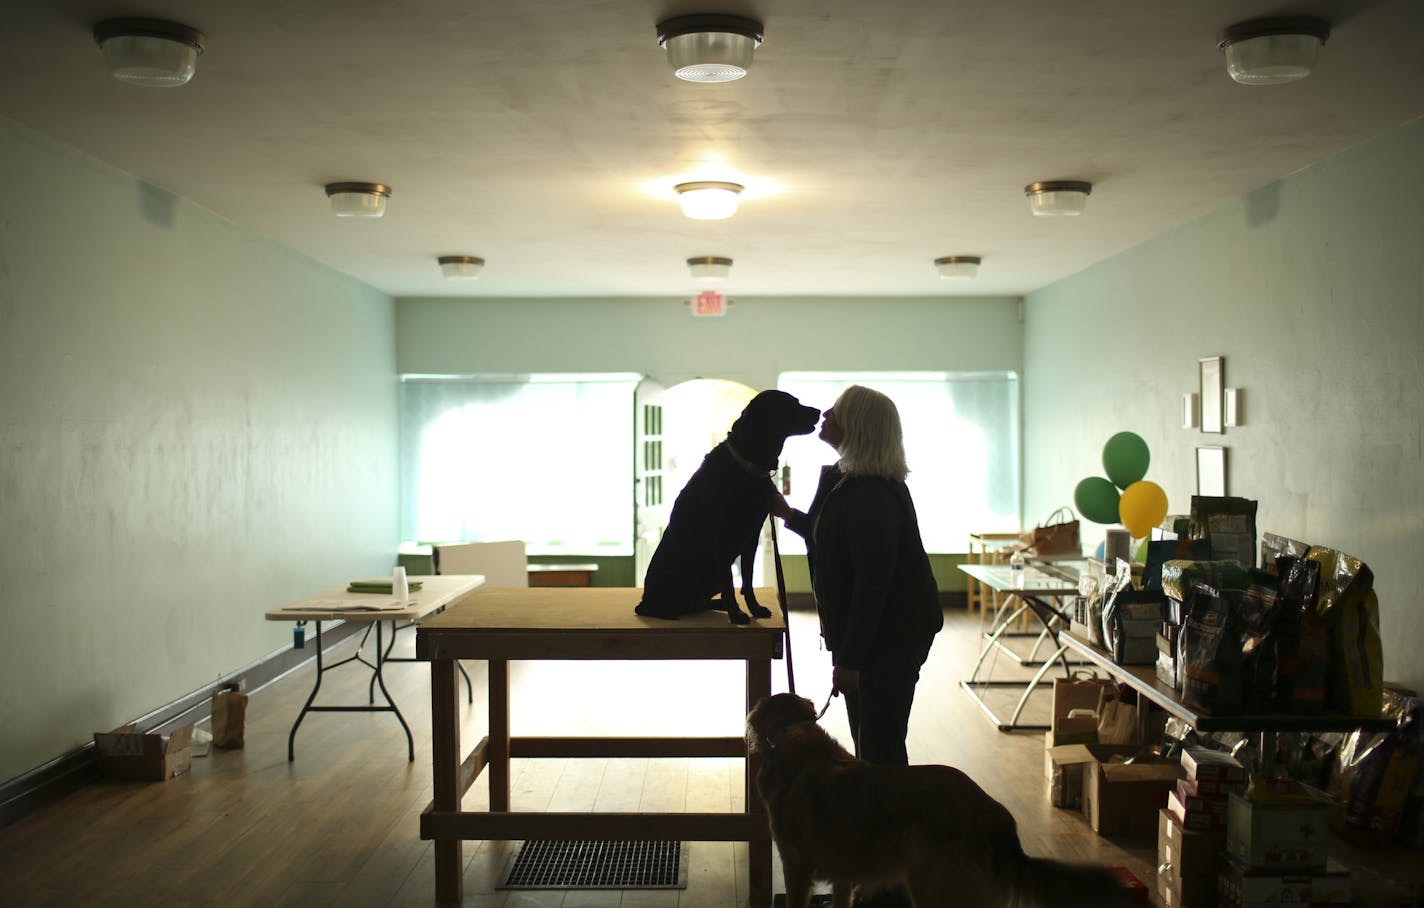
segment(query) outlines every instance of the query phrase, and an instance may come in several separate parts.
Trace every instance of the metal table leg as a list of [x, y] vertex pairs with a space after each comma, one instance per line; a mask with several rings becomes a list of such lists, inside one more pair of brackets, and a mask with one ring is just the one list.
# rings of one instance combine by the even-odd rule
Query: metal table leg
[[[409, 761], [414, 762], [413, 733], [385, 686], [382, 671], [384, 662], [380, 622], [375, 620], [376, 640], [376, 661], [374, 665], [362, 658], [359, 646], [356, 654], [328, 665], [324, 664], [321, 634], [321, 622], [316, 620], [316, 676], [314, 685], [289, 734], [288, 751], [289, 762], [294, 761], [294, 743], [297, 730], [307, 714], [311, 712], [393, 712], [407, 736]], [[369, 666], [373, 669], [375, 681], [388, 705], [380, 706], [370, 704], [363, 706], [329, 705], [313, 705], [321, 685], [322, 676], [327, 672], [353, 661]]]

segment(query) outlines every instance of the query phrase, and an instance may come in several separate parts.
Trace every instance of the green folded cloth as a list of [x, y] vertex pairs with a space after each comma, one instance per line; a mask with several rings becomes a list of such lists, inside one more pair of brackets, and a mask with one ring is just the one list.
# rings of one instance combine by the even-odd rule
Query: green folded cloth
[[[394, 592], [392, 579], [383, 580], [362, 580], [350, 581], [346, 592], [357, 593], [391, 594]], [[413, 580], [408, 580], [408, 588], [410, 592], [415, 592], [421, 589], [422, 585], [421, 581]]]

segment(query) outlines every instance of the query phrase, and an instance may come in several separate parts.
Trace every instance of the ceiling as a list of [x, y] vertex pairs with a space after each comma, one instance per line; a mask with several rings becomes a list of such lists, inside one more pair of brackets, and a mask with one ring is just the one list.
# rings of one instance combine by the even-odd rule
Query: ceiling
[[[0, 113], [397, 297], [678, 297], [695, 289], [684, 262], [690, 256], [721, 255], [736, 260], [726, 290], [734, 296], [914, 296], [1025, 294], [1424, 113], [1424, 3], [1414, 0], [1140, 2], [1136, 0], [782, 0], [708, 2], [675, 0], [133, 0], [8, 0], [0, 42]], [[110, 79], [89, 31], [94, 22], [118, 14], [173, 19], [203, 30], [208, 42], [193, 82], [178, 89], [141, 89]], [[1314, 76], [1276, 87], [1242, 87], [1227, 77], [1215, 35], [1234, 21], [1282, 13], [1324, 15], [1334, 26]], [[759, 17], [767, 35], [747, 79], [716, 86], [675, 79], [655, 38], [655, 23], [670, 15], [712, 11]], [[686, 179], [732, 179], [747, 185], [737, 216], [718, 223], [682, 217], [671, 186]], [[1025, 183], [1048, 179], [1086, 179], [1095, 185], [1086, 215], [1076, 218], [1033, 218], [1022, 194]], [[386, 216], [378, 221], [332, 218], [322, 186], [341, 180], [383, 182], [394, 188]], [[434, 259], [441, 254], [482, 255], [489, 264], [477, 282], [444, 281]], [[932, 260], [953, 253], [984, 256], [979, 278], [966, 282], [939, 279]]]

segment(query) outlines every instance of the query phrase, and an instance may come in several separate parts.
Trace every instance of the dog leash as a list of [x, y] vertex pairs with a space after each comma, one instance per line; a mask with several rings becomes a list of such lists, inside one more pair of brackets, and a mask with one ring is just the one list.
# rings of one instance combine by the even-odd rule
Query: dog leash
[[785, 582], [778, 541], [775, 516], [769, 514], [777, 587], [778, 599], [784, 625], [786, 661], [789, 693], [796, 694], [795, 686], [790, 626]]

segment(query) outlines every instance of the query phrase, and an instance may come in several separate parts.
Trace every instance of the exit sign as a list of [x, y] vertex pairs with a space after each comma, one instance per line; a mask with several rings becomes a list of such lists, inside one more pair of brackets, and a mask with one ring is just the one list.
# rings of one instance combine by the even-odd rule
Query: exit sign
[[697, 294], [692, 301], [692, 314], [696, 317], [723, 316], [725, 312], [725, 297], [721, 294], [714, 291], [704, 291]]

